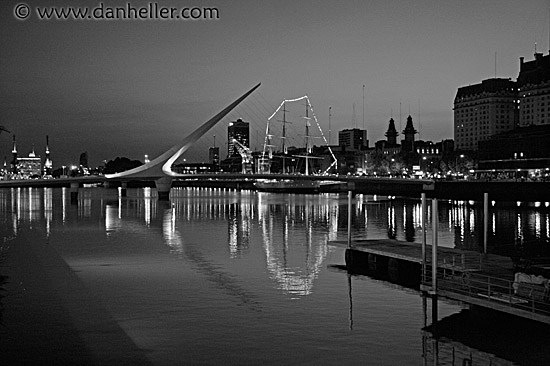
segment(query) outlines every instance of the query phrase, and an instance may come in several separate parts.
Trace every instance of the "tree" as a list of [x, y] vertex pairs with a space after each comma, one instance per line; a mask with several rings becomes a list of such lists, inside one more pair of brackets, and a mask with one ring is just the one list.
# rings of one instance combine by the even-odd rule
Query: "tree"
[[142, 161], [136, 160], [131, 160], [125, 157], [118, 157], [113, 160], [107, 162], [104, 170], [104, 174], [112, 174], [121, 172], [129, 170], [143, 165]]

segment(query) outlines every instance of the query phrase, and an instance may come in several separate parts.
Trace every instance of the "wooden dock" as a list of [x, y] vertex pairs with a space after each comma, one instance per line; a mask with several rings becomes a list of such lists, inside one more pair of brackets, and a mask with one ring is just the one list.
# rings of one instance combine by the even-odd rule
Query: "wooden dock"
[[[438, 246], [438, 267], [459, 272], [475, 272], [489, 276], [510, 280], [514, 280], [513, 263], [512, 258], [493, 254], [485, 254], [473, 251], [469, 251], [446, 247]], [[415, 263], [422, 264], [422, 249], [421, 244], [400, 241], [388, 239], [380, 239], [378, 240], [356, 240], [352, 241], [350, 249], [363, 252]], [[329, 245], [345, 248], [347, 248], [347, 241], [343, 240], [329, 241]], [[431, 257], [432, 245], [426, 245], [426, 250], [427, 264], [431, 266]]]
[[529, 291], [521, 291], [527, 285], [514, 282], [514, 263], [510, 257], [492, 254], [488, 254], [438, 246], [437, 253], [436, 288], [433, 288], [432, 275], [432, 245], [425, 245], [426, 267], [422, 266], [422, 245], [418, 243], [412, 243], [387, 239], [378, 240], [353, 240], [348, 248], [348, 240], [328, 241], [329, 245], [346, 248], [346, 265], [353, 257], [362, 257], [360, 261], [354, 260], [353, 266], [371, 266], [375, 264], [385, 266], [388, 272], [409, 268], [413, 265], [417, 268], [416, 272], [408, 271], [406, 275], [418, 276], [421, 290], [431, 294], [461, 301], [473, 305], [511, 314], [545, 323], [550, 324], [550, 292], [546, 286], [530, 285]]

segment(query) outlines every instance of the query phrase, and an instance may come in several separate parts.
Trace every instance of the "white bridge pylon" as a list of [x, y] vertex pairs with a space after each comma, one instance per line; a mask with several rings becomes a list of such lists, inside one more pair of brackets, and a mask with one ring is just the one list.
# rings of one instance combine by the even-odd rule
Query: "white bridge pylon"
[[261, 83], [259, 83], [244, 94], [194, 131], [180, 142], [156, 158], [145, 164], [130, 170], [118, 173], [105, 175], [106, 178], [112, 180], [121, 180], [125, 181], [134, 179], [149, 180], [155, 180], [159, 199], [167, 199], [171, 185], [172, 178], [179, 175], [172, 171], [171, 167], [174, 162], [198, 140], [232, 110], [261, 85]]

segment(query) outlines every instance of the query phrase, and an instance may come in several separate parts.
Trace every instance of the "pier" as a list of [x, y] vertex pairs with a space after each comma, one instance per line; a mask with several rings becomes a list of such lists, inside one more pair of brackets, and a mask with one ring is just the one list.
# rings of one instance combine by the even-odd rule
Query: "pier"
[[[438, 255], [436, 280], [437, 286], [433, 288], [432, 261], [429, 257], [423, 267], [422, 262], [422, 250], [419, 244], [386, 239], [380, 240], [364, 240], [352, 241], [350, 248], [345, 240], [330, 241], [329, 245], [346, 248], [346, 266], [353, 272], [375, 271], [386, 273], [391, 280], [419, 284], [419, 289], [433, 296], [439, 296], [490, 309], [511, 314], [545, 323], [550, 324], [550, 305], [548, 288], [542, 284], [534, 284], [515, 281], [514, 264], [510, 257], [442, 247], [437, 247]], [[431, 251], [431, 245], [426, 247]]]
[[[423, 194], [423, 244], [388, 239], [372, 240], [352, 240], [349, 220], [347, 240], [328, 241], [329, 245], [346, 248], [345, 260], [348, 271], [352, 273], [382, 273], [392, 281], [403, 283], [418, 289], [436, 300], [440, 297], [457, 300], [470, 305], [510, 314], [544, 323], [550, 324], [550, 285], [548, 279], [523, 273], [519, 270], [511, 257], [484, 252], [470, 251], [438, 246], [437, 239], [437, 229], [432, 230], [432, 245], [427, 245], [425, 220], [426, 210], [426, 198]], [[438, 228], [437, 201], [432, 200], [433, 227]], [[351, 207], [351, 192], [347, 205]], [[541, 269], [548, 268], [541, 264]], [[485, 215], [487, 216], [487, 204]]]

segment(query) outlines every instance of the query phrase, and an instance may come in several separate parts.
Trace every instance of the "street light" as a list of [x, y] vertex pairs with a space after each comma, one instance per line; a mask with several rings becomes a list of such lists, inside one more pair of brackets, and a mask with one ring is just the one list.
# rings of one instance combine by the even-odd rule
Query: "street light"
[[455, 157], [455, 163], [456, 173], [458, 177], [458, 173], [462, 170], [460, 169], [459, 168], [459, 158], [462, 159], [466, 156], [464, 154], [460, 154], [456, 159]]

